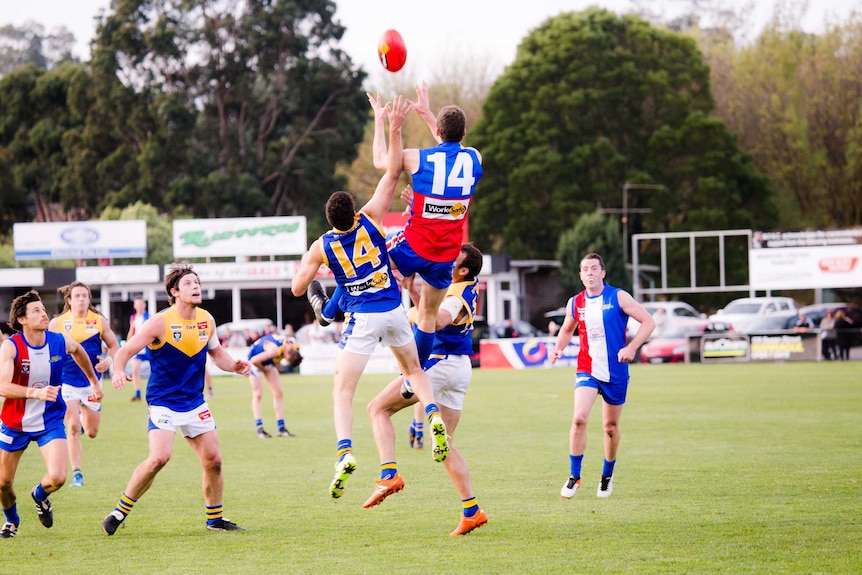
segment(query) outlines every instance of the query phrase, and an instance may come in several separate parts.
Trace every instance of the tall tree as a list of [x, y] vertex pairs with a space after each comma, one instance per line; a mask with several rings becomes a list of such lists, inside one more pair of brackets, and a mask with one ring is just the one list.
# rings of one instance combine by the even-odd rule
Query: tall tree
[[75, 61], [71, 50], [75, 43], [75, 37], [69, 30], [62, 26], [47, 34], [43, 25], [31, 21], [19, 26], [8, 24], [0, 27], [0, 76], [17, 68], [31, 63], [38, 68], [48, 69], [67, 61]]
[[654, 214], [641, 218], [635, 231], [669, 231], [734, 227], [771, 226], [775, 216], [767, 181], [753, 170], [750, 162], [721, 121], [708, 118], [713, 107], [708, 70], [694, 41], [677, 33], [656, 28], [637, 16], [617, 16], [609, 11], [593, 8], [580, 13], [567, 13], [548, 19], [521, 42], [515, 61], [495, 83], [484, 106], [483, 117], [467, 141], [483, 152], [485, 172], [471, 212], [471, 230], [484, 250], [507, 252], [514, 257], [545, 257], [555, 252], [560, 234], [571, 227], [581, 214], [594, 212], [597, 207], [620, 209], [623, 183], [662, 184], [664, 190], [629, 194], [627, 209], [652, 209]]
[[[99, 153], [97, 167], [113, 177], [104, 181], [109, 203], [122, 205], [144, 197], [154, 205], [168, 210], [186, 204], [196, 216], [233, 216], [263, 214], [298, 214], [309, 206], [320, 206], [331, 191], [342, 187], [342, 180], [333, 176], [337, 162], [353, 160], [367, 120], [367, 104], [361, 86], [365, 73], [354, 69], [349, 58], [337, 47], [344, 30], [334, 19], [335, 3], [324, 0], [118, 0], [98, 28], [93, 57], [97, 101], [92, 128], [95, 136], [107, 122], [110, 138], [118, 143], [111, 154]], [[139, 189], [129, 190], [120, 185], [124, 174], [133, 175]]]

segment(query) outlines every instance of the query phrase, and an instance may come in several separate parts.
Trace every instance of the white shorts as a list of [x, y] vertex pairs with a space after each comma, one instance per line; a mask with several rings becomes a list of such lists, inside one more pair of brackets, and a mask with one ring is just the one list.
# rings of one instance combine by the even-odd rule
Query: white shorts
[[426, 370], [432, 385], [435, 401], [439, 404], [451, 409], [462, 410], [466, 392], [471, 380], [472, 372], [472, 366], [469, 356], [463, 355], [452, 355], [444, 359], [439, 360]]
[[93, 394], [93, 389], [91, 385], [84, 387], [77, 387], [63, 383], [61, 389], [61, 393], [63, 400], [67, 403], [71, 401], [79, 401], [82, 407], [85, 407], [90, 410], [97, 412], [101, 411], [101, 403], [92, 401], [87, 398]]
[[188, 412], [177, 412], [162, 406], [149, 406], [148, 411], [149, 417], [148, 430], [158, 429], [176, 432], [178, 428], [184, 437], [193, 438], [204, 433], [215, 430], [216, 426], [206, 401], [196, 409]]
[[371, 355], [379, 343], [391, 347], [400, 347], [406, 345], [415, 339], [404, 307], [400, 306], [387, 312], [359, 313], [351, 313], [346, 316], [339, 347], [349, 352], [361, 355]]

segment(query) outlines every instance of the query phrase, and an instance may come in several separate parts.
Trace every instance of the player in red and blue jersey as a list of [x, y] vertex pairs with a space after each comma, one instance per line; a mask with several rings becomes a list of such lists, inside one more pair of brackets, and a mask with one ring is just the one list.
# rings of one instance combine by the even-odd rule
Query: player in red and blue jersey
[[[113, 364], [113, 357], [119, 348], [118, 340], [105, 318], [93, 307], [90, 287], [81, 282], [76, 281], [59, 289], [65, 303], [63, 312], [50, 321], [50, 331], [67, 334], [84, 347], [97, 373], [101, 375], [107, 372]], [[87, 399], [92, 393], [89, 382], [79, 367], [72, 362], [64, 364], [62, 394], [66, 407], [65, 421], [67, 428], [69, 456], [73, 477], [70, 487], [82, 487], [84, 479], [81, 469], [83, 447], [82, 442], [82, 432], [92, 439], [98, 435], [101, 417], [101, 402], [94, 402]], [[107, 348], [107, 352], [103, 354], [103, 343]]]
[[[570, 431], [570, 476], [560, 492], [563, 498], [573, 498], [581, 483], [581, 465], [586, 446], [588, 417], [597, 397], [600, 393], [603, 401], [604, 461], [600, 483], [597, 492], [597, 497], [609, 497], [613, 490], [613, 473], [620, 440], [619, 421], [626, 398], [629, 376], [628, 364], [655, 328], [655, 323], [651, 315], [627, 292], [604, 283], [606, 272], [604, 262], [599, 254], [589, 253], [580, 261], [580, 278], [586, 289], [569, 299], [566, 308], [566, 316], [558, 335], [551, 363], [560, 358], [577, 329], [580, 345], [575, 383], [573, 420]], [[632, 317], [641, 324], [632, 341], [626, 344], [626, 327], [628, 317]]]
[[[390, 258], [401, 274], [406, 277], [418, 273], [423, 278], [415, 334], [420, 361], [424, 364], [434, 343], [437, 312], [451, 282], [452, 266], [459, 253], [467, 220], [467, 214], [477, 185], [482, 175], [482, 157], [476, 149], [463, 146], [462, 142], [466, 134], [466, 115], [460, 107], [452, 105], [446, 106], [435, 116], [430, 109], [427, 86], [424, 82], [417, 86], [417, 101], [412, 103], [414, 108], [425, 121], [438, 143], [435, 147], [424, 149], [409, 148], [403, 151], [402, 169], [407, 170], [412, 176], [413, 199], [409, 206], [410, 216], [404, 232], [388, 243]], [[380, 167], [385, 146], [379, 126], [385, 111], [379, 104], [379, 100], [369, 95], [369, 100], [375, 113], [375, 127], [373, 149], [375, 166]]]
[[53, 525], [53, 512], [49, 495], [62, 487], [67, 477], [66, 457], [68, 452], [64, 422], [66, 406], [61, 393], [64, 368], [73, 360], [80, 368], [90, 390], [89, 401], [98, 402], [102, 397], [102, 390], [87, 351], [76, 341], [67, 335], [48, 331], [49, 319], [44, 305], [36, 291], [32, 290], [12, 300], [9, 324], [17, 332], [0, 345], [0, 395], [5, 398], [0, 415], [0, 498], [6, 521], [0, 533], [0, 538], [10, 538], [16, 535], [20, 521], [17, 509], [17, 497], [13, 483], [20, 459], [31, 441], [36, 441], [46, 464], [46, 474], [31, 492], [41, 524], [48, 529]]
[[[333, 408], [337, 443], [335, 474], [330, 486], [330, 497], [339, 498], [343, 494], [345, 482], [356, 469], [356, 461], [352, 451], [353, 400], [357, 384], [373, 351], [380, 343], [390, 347], [403, 373], [409, 376], [419, 398], [425, 407], [428, 420], [435, 437], [434, 455], [435, 461], [444, 461], [448, 454], [445, 425], [440, 415], [427, 374], [422, 371], [413, 335], [389, 261], [385, 235], [380, 223], [390, 207], [401, 170], [401, 129], [410, 107], [409, 102], [398, 96], [387, 106], [390, 123], [390, 143], [387, 168], [371, 198], [357, 214], [351, 194], [336, 191], [326, 203], [326, 219], [333, 228], [312, 243], [292, 281], [291, 290], [297, 298], [306, 293], [321, 265], [326, 264], [331, 270], [340, 289], [339, 306], [345, 313], [345, 321], [335, 360], [334, 373]], [[316, 315], [324, 301], [319, 298], [317, 306], [312, 302]]]

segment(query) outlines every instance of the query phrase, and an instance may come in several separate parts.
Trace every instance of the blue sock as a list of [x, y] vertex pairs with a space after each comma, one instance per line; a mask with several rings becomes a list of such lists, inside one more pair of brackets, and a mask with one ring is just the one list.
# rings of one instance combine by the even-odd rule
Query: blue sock
[[17, 503], [13, 503], [11, 507], [3, 510], [6, 518], [6, 521], [18, 525], [20, 522], [20, 518], [17, 511]]
[[395, 461], [381, 464], [380, 469], [381, 473], [379, 478], [383, 480], [388, 480], [393, 478], [397, 473], [397, 466]]
[[472, 517], [478, 512], [479, 508], [478, 504], [474, 495], [474, 497], [463, 499], [462, 502], [463, 513], [465, 517]]
[[431, 418], [435, 415], [439, 415], [439, 409], [436, 403], [429, 403], [425, 408], [426, 416], [430, 423]]
[[413, 420], [412, 425], [416, 438], [422, 438], [423, 436], [424, 422], [420, 420], [420, 421]]
[[214, 506], [206, 506], [206, 521], [208, 525], [213, 525], [219, 522], [223, 517], [223, 504], [219, 504]]
[[278, 419], [277, 422], [278, 431], [284, 431], [285, 429], [285, 423], [284, 419]]
[[40, 482], [33, 491], [33, 495], [38, 502], [41, 502], [48, 498], [48, 493], [44, 489]]
[[256, 418], [255, 423], [256, 428], [262, 428], [263, 426], [262, 419], [257, 419]]
[[430, 355], [435, 339], [435, 333], [429, 333], [416, 328], [415, 333], [415, 337], [419, 358], [420, 365], [424, 366]]
[[583, 458], [583, 454], [577, 456], [573, 455], [570, 455], [570, 475], [576, 478], [576, 479], [580, 479], [582, 462]]
[[337, 457], [339, 462], [346, 454], [352, 453], [352, 441], [349, 439], [343, 439], [338, 441], [337, 448]]
[[609, 462], [605, 458], [603, 465], [602, 477], [610, 477], [613, 475], [615, 463], [615, 460]]
[[322, 312], [325, 318], [330, 319], [334, 319], [337, 314], [340, 310], [339, 303], [340, 298], [343, 291], [340, 286], [336, 286], [336, 288], [329, 300], [323, 307]]
[[135, 393], [135, 397], [137, 398], [141, 398], [141, 392], [140, 390], [136, 390]]

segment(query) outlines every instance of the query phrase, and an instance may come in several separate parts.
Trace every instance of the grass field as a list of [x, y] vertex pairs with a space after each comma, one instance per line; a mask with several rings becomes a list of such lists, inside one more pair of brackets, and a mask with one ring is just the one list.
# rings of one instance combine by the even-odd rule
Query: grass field
[[[584, 486], [572, 501], [559, 498], [559, 490], [568, 474], [568, 433], [571, 415], [573, 371], [569, 369], [518, 371], [476, 370], [456, 441], [470, 464], [478, 500], [491, 519], [488, 525], [463, 538], [448, 537], [460, 517], [460, 501], [442, 466], [432, 461], [430, 451], [407, 449], [408, 411], [397, 416], [399, 467], [407, 488], [371, 511], [361, 508], [377, 477], [378, 463], [364, 406], [389, 377], [365, 376], [357, 393], [354, 449], [359, 465], [340, 501], [328, 498], [336, 445], [331, 420], [330, 377], [285, 376], [288, 426], [298, 437], [258, 440], [253, 433], [247, 382], [239, 377], [217, 378], [211, 407], [218, 423], [224, 462], [226, 516], [248, 528], [243, 534], [205, 531], [199, 465], [185, 442], [177, 439], [174, 457], [113, 538], [100, 531], [100, 520], [113, 508], [135, 465], [146, 456], [145, 406], [128, 402], [131, 392], [106, 389], [101, 433], [96, 440], [85, 439], [85, 488], [64, 488], [53, 496], [55, 524], [49, 531], [39, 525], [28, 493], [45, 469], [35, 445], [23, 457], [16, 483], [22, 520], [17, 538], [0, 542], [3, 570], [9, 573], [55, 574], [362, 573], [859, 573], [862, 569], [862, 379], [858, 362], [772, 364], [633, 366], [629, 398], [621, 423], [622, 436], [613, 497], [599, 500], [594, 493], [601, 469], [600, 407], [594, 407], [584, 468]], [[265, 423], [274, 429], [269, 391], [264, 392]]]

